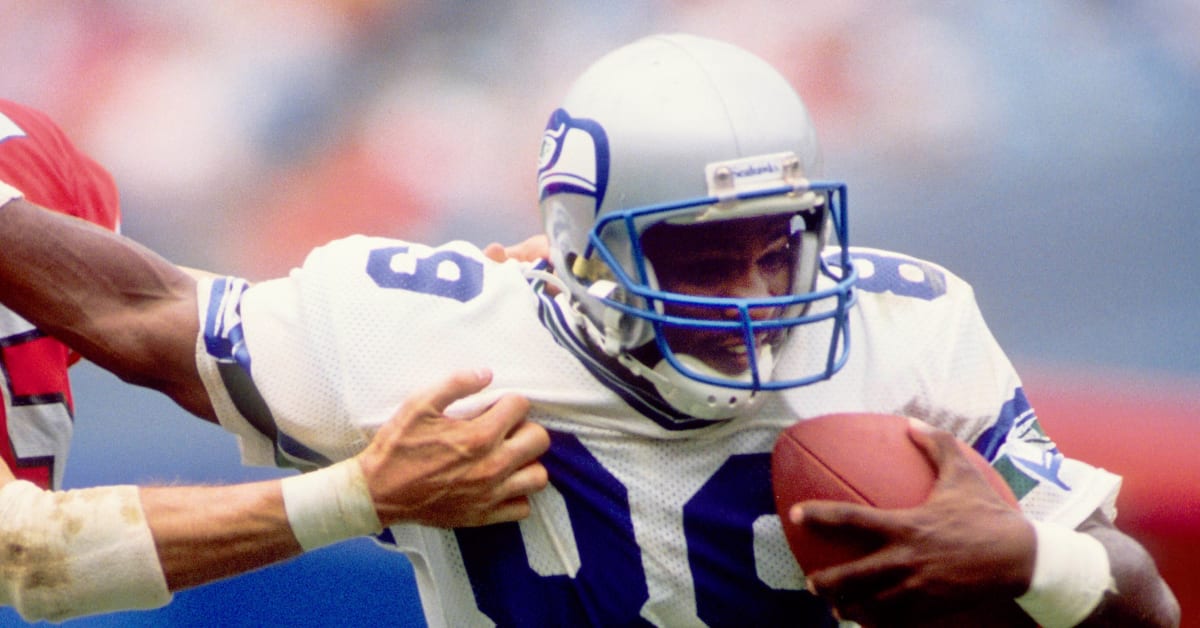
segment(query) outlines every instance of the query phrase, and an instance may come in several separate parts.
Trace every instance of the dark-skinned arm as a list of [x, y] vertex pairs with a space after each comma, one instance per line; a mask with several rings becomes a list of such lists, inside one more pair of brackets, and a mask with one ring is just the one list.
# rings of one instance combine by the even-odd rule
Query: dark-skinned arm
[[43, 331], [63, 341], [87, 359], [117, 375], [126, 382], [159, 390], [190, 412], [213, 422], [216, 417], [197, 371], [194, 356], [199, 324], [194, 277], [140, 244], [79, 219], [53, 212], [17, 197], [0, 208], [0, 301]]

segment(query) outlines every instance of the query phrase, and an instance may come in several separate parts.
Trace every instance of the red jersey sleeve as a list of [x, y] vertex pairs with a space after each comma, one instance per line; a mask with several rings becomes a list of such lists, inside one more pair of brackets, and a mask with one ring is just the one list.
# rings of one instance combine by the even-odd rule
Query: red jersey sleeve
[[[73, 403], [67, 368], [79, 358], [58, 340], [43, 334], [0, 304], [0, 385], [8, 390], [0, 398], [0, 457], [18, 478], [30, 480], [45, 488], [60, 488], [73, 428]], [[120, 221], [118, 193], [112, 176], [99, 164], [76, 148], [62, 130], [45, 114], [10, 101], [0, 100], [0, 180], [21, 191], [28, 201], [51, 210], [78, 217], [115, 231]]]
[[45, 114], [14, 102], [0, 99], [0, 179], [21, 191], [30, 202], [57, 211], [84, 219], [111, 230], [117, 230], [120, 220], [118, 193], [113, 177], [98, 163], [75, 147], [62, 130]]

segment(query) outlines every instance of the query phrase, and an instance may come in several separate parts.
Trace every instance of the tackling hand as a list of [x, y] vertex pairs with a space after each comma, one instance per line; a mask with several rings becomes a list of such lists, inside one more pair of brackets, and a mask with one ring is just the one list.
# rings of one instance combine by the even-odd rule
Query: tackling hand
[[506, 246], [495, 242], [489, 244], [483, 249], [483, 253], [491, 260], [501, 263], [511, 259], [521, 262], [536, 262], [540, 260], [549, 258], [549, 247], [548, 238], [543, 234], [537, 234], [515, 245]]
[[379, 519], [386, 526], [401, 522], [412, 522], [439, 527], [468, 527], [522, 519], [530, 513], [529, 495], [541, 490], [548, 484], [548, 474], [537, 458], [549, 448], [549, 436], [544, 427], [524, 420], [530, 404], [524, 397], [506, 395], [472, 419], [447, 418], [443, 412], [452, 402], [482, 390], [492, 381], [490, 370], [460, 371], [439, 385], [410, 396], [395, 414], [378, 432], [365, 450], [358, 455]]

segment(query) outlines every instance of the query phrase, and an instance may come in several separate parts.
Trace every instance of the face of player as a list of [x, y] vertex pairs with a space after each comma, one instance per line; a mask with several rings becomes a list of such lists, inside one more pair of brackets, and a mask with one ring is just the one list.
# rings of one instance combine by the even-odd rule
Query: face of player
[[[653, 265], [661, 290], [697, 296], [753, 299], [787, 295], [792, 288], [798, 242], [792, 234], [790, 215], [748, 218], [701, 225], [681, 225], [659, 224], [646, 231], [642, 237], [643, 252]], [[673, 352], [692, 355], [725, 375], [738, 375], [750, 368], [748, 352], [741, 330], [707, 330], [669, 326], [664, 337]], [[675, 305], [666, 305], [665, 312], [671, 315], [710, 320], [719, 319], [738, 320], [738, 309]], [[762, 320], [781, 317], [782, 307], [760, 307], [749, 310], [753, 320]], [[757, 345], [776, 344], [782, 340], [783, 331], [761, 331], [755, 335]]]

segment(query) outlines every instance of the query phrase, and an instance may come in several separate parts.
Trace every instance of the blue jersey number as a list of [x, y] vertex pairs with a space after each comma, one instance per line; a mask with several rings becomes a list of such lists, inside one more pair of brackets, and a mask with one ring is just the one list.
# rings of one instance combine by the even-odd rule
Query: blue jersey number
[[[553, 484], [565, 501], [581, 564], [575, 575], [540, 575], [530, 567], [518, 523], [463, 529], [455, 532], [476, 600], [481, 611], [500, 626], [553, 625], [646, 625], [639, 613], [649, 598], [641, 552], [634, 535], [626, 488], [572, 435], [552, 433], [552, 449], [542, 458]], [[803, 590], [773, 590], [758, 578], [755, 567], [753, 525], [758, 517], [775, 513], [770, 489], [768, 453], [731, 457], [684, 507], [684, 531], [699, 618], [709, 625], [836, 625], [823, 603]]]
[[[551, 449], [542, 459], [553, 483], [565, 502], [581, 564], [575, 575], [541, 575], [531, 568], [518, 523], [509, 523], [454, 531], [479, 609], [500, 626], [555, 625], [647, 625], [639, 612], [650, 598], [640, 549], [635, 538], [627, 489], [572, 435], [553, 432]], [[774, 514], [768, 453], [731, 457], [684, 507], [684, 533], [696, 597], [697, 614], [707, 625], [837, 625], [822, 602], [805, 591], [771, 589], [758, 578], [755, 566], [753, 524], [761, 516]], [[367, 274], [382, 288], [401, 289], [466, 301], [482, 293], [483, 264], [458, 252], [441, 250], [420, 258], [406, 245], [373, 250], [368, 259]], [[401, 264], [394, 263], [400, 255], [411, 256]]]
[[[413, 253], [408, 245], [373, 249], [369, 254], [366, 272], [379, 287], [393, 289], [400, 289], [458, 300], [464, 302], [474, 299], [482, 292], [483, 278], [483, 264], [479, 261], [456, 251], [437, 250], [426, 256], [419, 256]], [[392, 262], [399, 256], [405, 256], [412, 265], [411, 270], [397, 270]]]
[[[861, 274], [856, 287], [868, 292], [881, 293], [890, 292], [897, 295], [927, 300], [933, 300], [945, 294], [947, 289], [945, 272], [932, 265], [916, 259], [857, 252], [852, 255]], [[865, 271], [862, 261], [869, 262], [871, 270], [869, 274]]]

